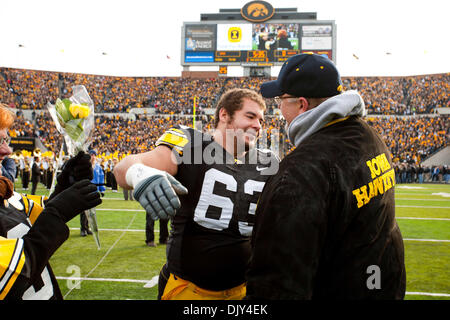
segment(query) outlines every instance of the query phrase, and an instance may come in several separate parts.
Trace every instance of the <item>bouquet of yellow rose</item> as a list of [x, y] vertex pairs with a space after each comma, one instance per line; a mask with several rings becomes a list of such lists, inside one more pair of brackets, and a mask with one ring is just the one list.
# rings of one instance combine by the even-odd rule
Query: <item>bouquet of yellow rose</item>
[[[58, 131], [63, 135], [67, 148], [68, 154], [72, 156], [76, 155], [80, 151], [86, 152], [90, 144], [92, 137], [92, 133], [95, 125], [94, 116], [94, 105], [86, 89], [83, 85], [72, 86], [73, 94], [69, 99], [57, 99], [54, 105], [48, 102], [47, 107]], [[88, 220], [96, 242], [98, 249], [100, 249], [100, 243], [98, 233], [97, 221], [95, 207], [87, 211]]]
[[75, 155], [81, 150], [86, 152], [91, 140], [91, 136], [94, 126], [94, 106], [93, 102], [89, 96], [86, 89], [83, 85], [80, 85], [72, 87], [73, 95], [67, 99], [57, 99], [55, 105], [48, 103], [47, 106], [58, 131], [63, 135], [70, 155]]

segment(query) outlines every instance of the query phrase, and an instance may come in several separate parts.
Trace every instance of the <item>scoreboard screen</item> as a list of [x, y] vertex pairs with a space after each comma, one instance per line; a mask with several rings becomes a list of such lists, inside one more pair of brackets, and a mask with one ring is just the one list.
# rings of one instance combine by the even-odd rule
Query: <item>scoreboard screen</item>
[[182, 45], [181, 64], [186, 66], [193, 65], [262, 65], [266, 66], [275, 65], [280, 65], [290, 57], [299, 53], [312, 52], [325, 55], [334, 61], [335, 45], [335, 26], [334, 21], [289, 21], [265, 23], [250, 23], [244, 21], [233, 23], [222, 23], [206, 22], [184, 23], [182, 30]]

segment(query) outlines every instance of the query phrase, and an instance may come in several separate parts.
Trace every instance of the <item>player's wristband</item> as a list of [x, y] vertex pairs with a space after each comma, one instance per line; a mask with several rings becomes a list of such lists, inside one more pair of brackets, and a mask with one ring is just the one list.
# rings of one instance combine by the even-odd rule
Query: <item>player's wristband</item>
[[135, 164], [131, 166], [130, 166], [126, 173], [126, 183], [131, 187], [134, 189], [140, 182], [152, 176], [157, 175], [165, 175], [165, 172], [151, 167], [146, 166], [142, 164]]

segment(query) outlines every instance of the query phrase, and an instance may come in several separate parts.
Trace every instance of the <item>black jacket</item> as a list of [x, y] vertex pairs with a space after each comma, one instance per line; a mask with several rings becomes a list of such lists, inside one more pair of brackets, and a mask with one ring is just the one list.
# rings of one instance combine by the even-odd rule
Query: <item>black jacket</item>
[[394, 187], [395, 183], [394, 172], [390, 153], [378, 134], [357, 116], [323, 128], [307, 138], [281, 162], [279, 172], [268, 180], [261, 195], [256, 212], [256, 221], [252, 237], [252, 257], [247, 277], [247, 299], [261, 298], [266, 299], [400, 299], [404, 297], [406, 283], [403, 240], [395, 219]]
[[[15, 193], [8, 201], [8, 206], [0, 204], [0, 272], [3, 276], [0, 286], [0, 299], [15, 300], [59, 300], [63, 299], [58, 283], [49, 264], [49, 259], [69, 236], [69, 229], [54, 208], [43, 209], [43, 196], [38, 203], [24, 195]], [[8, 270], [3, 269], [8, 266]]]
[[32, 166], [32, 170], [31, 181], [34, 182], [40, 182], [41, 170], [39, 165], [35, 162]]

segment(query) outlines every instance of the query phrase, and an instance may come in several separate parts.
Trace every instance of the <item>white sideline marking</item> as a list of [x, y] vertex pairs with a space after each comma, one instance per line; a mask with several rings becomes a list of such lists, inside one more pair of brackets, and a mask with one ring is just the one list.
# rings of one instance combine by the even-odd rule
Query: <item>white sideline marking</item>
[[410, 186], [396, 186], [396, 189], [428, 189], [424, 187]]
[[159, 278], [159, 276], [155, 276], [143, 286], [145, 287], [143, 288], [151, 288], [158, 284]]
[[450, 242], [450, 240], [446, 240], [430, 239], [417, 239], [407, 238], [402, 239], [405, 241], [411, 241], [428, 242]]
[[446, 199], [425, 199], [409, 198], [397, 198], [394, 200], [399, 201], [439, 201], [450, 202], [450, 200]]
[[[141, 229], [106, 229], [108, 228], [102, 229], [100, 228], [97, 230], [102, 231], [116, 231], [121, 232], [125, 231], [134, 232], [145, 232], [145, 230]], [[70, 228], [70, 230], [80, 230], [80, 228]], [[158, 232], [159, 232], [159, 229], [156, 229], [153, 231]]]
[[[430, 194], [431, 193], [414, 193], [400, 192], [396, 192], [396, 197], [406, 195], [411, 195], [420, 196], [418, 195], [430, 196]], [[432, 193], [431, 195], [438, 196], [442, 196], [441, 194], [437, 193]]]
[[424, 208], [441, 209], [450, 209], [450, 206], [443, 206], [445, 207], [437, 206], [415, 206], [401, 205], [397, 205], [394, 207], [411, 208]]
[[89, 281], [110, 282], [117, 282], [138, 283], [145, 283], [144, 288], [151, 288], [158, 284], [159, 276], [154, 276], [151, 280], [126, 279], [104, 278], [89, 278], [83, 277], [85, 278], [77, 277], [66, 277], [56, 276], [55, 278], [58, 280], [76, 280], [81, 282], [82, 281]]
[[127, 279], [123, 279], [103, 278], [96, 278], [76, 277], [64, 277], [56, 276], [56, 279], [61, 280], [69, 280], [86, 281], [115, 282], [120, 282], [139, 283], [147, 283], [152, 280], [147, 280]]
[[450, 197], [450, 193], [440, 192], [438, 193], [432, 193], [432, 195], [437, 195], [445, 197]]
[[450, 297], [450, 294], [444, 293], [434, 293], [418, 292], [406, 292], [406, 295], [424, 295], [428, 296], [445, 297]]
[[430, 218], [414, 217], [396, 217], [396, 219], [402, 219], [419, 220], [429, 220], [446, 221], [450, 221], [450, 218]]
[[145, 210], [141, 209], [117, 209], [101, 208], [96, 208], [96, 211], [118, 211], [135, 212], [145, 212]]

